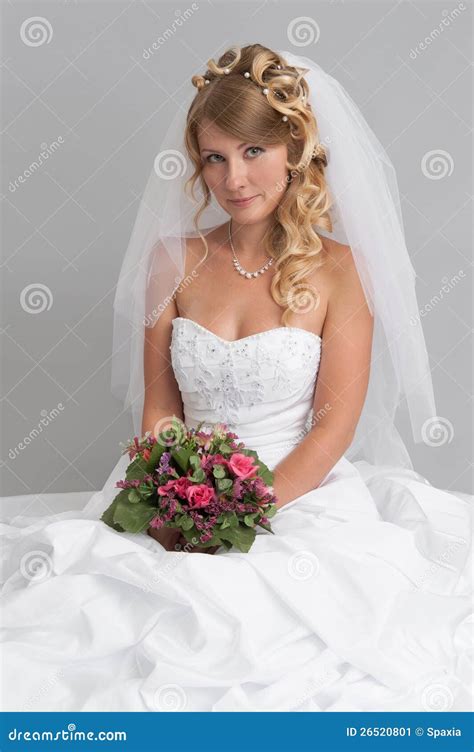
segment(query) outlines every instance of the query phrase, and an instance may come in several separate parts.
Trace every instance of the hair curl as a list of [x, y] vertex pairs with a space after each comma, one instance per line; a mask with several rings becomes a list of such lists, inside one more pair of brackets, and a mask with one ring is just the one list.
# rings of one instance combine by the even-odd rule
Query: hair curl
[[[185, 186], [194, 195], [195, 182], [200, 181], [204, 199], [194, 218], [194, 226], [204, 241], [207, 257], [208, 245], [198, 226], [200, 217], [211, 201], [211, 194], [203, 178], [198, 139], [198, 128], [204, 120], [209, 120], [224, 132], [250, 143], [261, 144], [286, 143], [288, 153], [286, 187], [282, 187], [282, 198], [274, 212], [274, 222], [263, 241], [267, 254], [275, 259], [271, 293], [276, 303], [284, 308], [280, 324], [286, 326], [292, 311], [299, 311], [294, 302], [303, 300], [308, 291], [305, 281], [312, 272], [324, 263], [322, 242], [312, 225], [318, 225], [331, 233], [332, 227], [329, 211], [331, 202], [324, 174], [327, 158], [323, 144], [319, 143], [318, 129], [315, 117], [308, 102], [309, 88], [303, 76], [307, 69], [288, 66], [285, 60], [270, 49], [259, 44], [242, 47], [232, 46], [216, 62], [211, 59], [205, 74], [192, 76], [192, 82], [198, 91], [188, 111], [185, 135], [186, 147], [196, 170]], [[254, 86], [242, 75], [249, 70]], [[262, 96], [262, 87], [268, 88], [268, 96]]]

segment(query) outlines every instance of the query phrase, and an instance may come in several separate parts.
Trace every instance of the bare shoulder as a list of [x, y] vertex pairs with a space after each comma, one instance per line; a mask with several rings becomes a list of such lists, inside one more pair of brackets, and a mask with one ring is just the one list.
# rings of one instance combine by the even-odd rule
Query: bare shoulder
[[355, 265], [351, 247], [348, 245], [340, 243], [332, 239], [320, 236], [323, 244], [324, 257], [326, 262], [327, 271], [335, 276], [342, 275], [346, 272], [350, 272], [355, 271]]
[[187, 237], [184, 239], [186, 244], [186, 273], [188, 274], [203, 261], [204, 261], [218, 239], [218, 230], [221, 228], [216, 228], [216, 229], [206, 234], [205, 238], [207, 245], [207, 249], [204, 240], [200, 236], [192, 237]]
[[201, 237], [186, 237], [184, 240], [186, 247], [186, 273], [189, 273], [196, 266], [203, 254], [204, 246]]
[[201, 237], [197, 236], [198, 237], [188, 237], [184, 238], [186, 244], [187, 252], [195, 261], [202, 256], [204, 245], [203, 241]]
[[308, 275], [308, 283], [315, 285], [320, 292], [327, 306], [334, 297], [340, 291], [348, 285], [357, 285], [358, 281], [358, 276], [350, 246], [338, 242], [325, 236], [319, 235], [322, 243], [322, 248], [320, 252], [321, 263]]
[[[326, 262], [326, 269], [328, 296], [327, 319], [327, 325], [330, 330], [333, 325], [341, 331], [345, 331], [350, 340], [370, 342], [374, 323], [368, 304], [351, 247], [328, 238], [322, 238]], [[357, 339], [356, 331], [361, 333], [361, 340]]]
[[362, 301], [364, 294], [359, 275], [352, 250], [350, 246], [325, 237], [321, 237], [323, 244], [325, 262], [324, 266], [330, 294], [332, 298], [337, 297], [343, 293], [346, 297], [349, 293], [350, 297], [358, 298]]

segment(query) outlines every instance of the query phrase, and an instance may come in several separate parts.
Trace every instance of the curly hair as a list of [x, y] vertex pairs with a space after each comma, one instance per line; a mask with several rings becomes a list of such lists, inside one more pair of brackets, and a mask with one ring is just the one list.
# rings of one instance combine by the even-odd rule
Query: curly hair
[[[308, 296], [314, 297], [314, 288], [310, 288], [305, 281], [312, 272], [324, 263], [322, 242], [312, 225], [317, 225], [331, 232], [332, 226], [329, 211], [331, 201], [324, 174], [328, 159], [324, 147], [319, 141], [316, 119], [308, 102], [309, 88], [304, 78], [305, 69], [288, 66], [285, 60], [270, 49], [259, 44], [254, 44], [243, 47], [231, 46], [216, 62], [211, 59], [205, 74], [192, 76], [192, 82], [198, 91], [188, 111], [185, 133], [185, 145], [196, 170], [185, 186], [194, 198], [195, 184], [199, 179], [204, 198], [194, 218], [194, 224], [205, 245], [205, 260], [209, 247], [199, 228], [199, 219], [211, 200], [211, 194], [203, 178], [198, 139], [198, 129], [203, 120], [210, 121], [224, 132], [252, 144], [287, 144], [287, 185], [280, 186], [282, 197], [274, 212], [272, 225], [262, 242], [267, 255], [274, 258], [275, 271], [271, 285], [271, 294], [276, 303], [284, 309], [280, 323], [286, 327], [290, 314], [305, 307]], [[249, 84], [245, 71], [258, 86]], [[262, 97], [262, 87], [267, 88], [266, 95]]]

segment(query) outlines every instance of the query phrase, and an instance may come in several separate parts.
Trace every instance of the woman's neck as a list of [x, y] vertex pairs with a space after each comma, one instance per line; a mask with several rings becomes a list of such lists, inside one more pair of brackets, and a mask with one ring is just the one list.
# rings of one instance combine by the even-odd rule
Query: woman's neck
[[229, 227], [231, 232], [232, 243], [236, 254], [241, 261], [245, 260], [264, 259], [268, 257], [264, 250], [265, 246], [264, 244], [265, 238], [268, 234], [272, 223], [272, 219], [266, 219], [261, 222], [250, 224], [240, 224], [231, 219], [224, 227], [224, 242], [229, 242]]

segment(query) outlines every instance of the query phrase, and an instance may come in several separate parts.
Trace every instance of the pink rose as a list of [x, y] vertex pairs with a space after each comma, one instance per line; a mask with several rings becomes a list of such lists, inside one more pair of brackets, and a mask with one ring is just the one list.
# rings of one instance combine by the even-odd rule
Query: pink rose
[[228, 466], [238, 478], [245, 479], [250, 478], [256, 475], [259, 467], [254, 465], [254, 459], [246, 455], [239, 453], [234, 453], [227, 462]]
[[181, 477], [174, 481], [174, 485], [176, 493], [182, 498], [186, 498], [186, 492], [188, 488], [193, 483], [186, 477]]
[[164, 522], [161, 518], [157, 516], [150, 521], [150, 525], [152, 528], [159, 529], [163, 527], [164, 523]]
[[206, 506], [214, 499], [214, 491], [211, 487], [204, 484], [193, 484], [186, 490], [186, 494], [190, 508], [201, 508]]
[[200, 463], [202, 468], [206, 471], [210, 471], [215, 465], [220, 464], [225, 465], [227, 459], [221, 454], [217, 454], [209, 455], [211, 454], [206, 454], [201, 457], [201, 461]]
[[163, 485], [158, 487], [157, 492], [161, 495], [167, 495], [174, 492], [175, 488], [175, 480], [171, 479]]
[[171, 479], [161, 486], [159, 486], [157, 490], [159, 495], [167, 495], [175, 493], [181, 497], [186, 499], [186, 492], [187, 488], [191, 485], [191, 481], [186, 477], [181, 477], [177, 479]]

